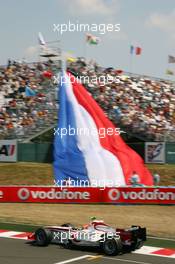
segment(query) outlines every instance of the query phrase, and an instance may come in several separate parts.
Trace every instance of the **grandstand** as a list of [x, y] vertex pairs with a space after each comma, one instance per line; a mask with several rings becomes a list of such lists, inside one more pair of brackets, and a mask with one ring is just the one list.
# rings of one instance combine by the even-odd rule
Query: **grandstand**
[[[50, 129], [55, 125], [57, 117], [57, 104], [55, 98], [55, 86], [51, 79], [44, 77], [43, 73], [49, 71], [53, 72], [58, 71], [57, 63], [50, 60], [49, 61], [29, 64], [9, 61], [7, 67], [0, 67], [0, 139], [17, 139], [20, 141], [25, 142]], [[26, 93], [26, 87], [29, 87], [29, 94]]]
[[[87, 88], [109, 117], [115, 124], [129, 134], [143, 141], [162, 141], [175, 142], [175, 83], [168, 80], [163, 80], [146, 76], [142, 76], [128, 73], [124, 73], [111, 68], [104, 69], [96, 64], [86, 64], [81, 58], [75, 62], [69, 64], [69, 68], [71, 71], [79, 76], [89, 76], [90, 83], [84, 82]], [[114, 77], [116, 81], [106, 84], [98, 82], [97, 84], [92, 81], [95, 76], [98, 81], [102, 75], [109, 79], [109, 77]]]
[[[90, 81], [95, 77], [99, 78], [101, 76], [116, 78], [114, 82], [103, 84], [105, 83], [83, 82], [88, 90], [113, 122], [128, 134], [142, 141], [162, 141], [175, 142], [175, 85], [172, 81], [158, 79], [146, 76], [141, 76], [127, 73], [119, 72], [112, 68], [104, 69], [94, 62], [87, 63], [83, 58], [79, 58], [74, 62], [69, 62], [67, 66], [69, 71], [73, 72], [77, 76], [88, 76]], [[53, 128], [57, 122], [57, 115], [58, 103], [56, 97], [56, 86], [53, 81], [53, 78], [47, 78], [42, 74], [48, 70], [55, 74], [61, 69], [57, 61], [47, 60], [49, 61], [28, 64], [24, 62], [16, 62], [9, 61], [7, 66], [0, 67], [0, 139], [17, 139], [22, 142], [27, 142], [41, 134]], [[30, 96], [26, 94], [26, 86], [30, 88], [30, 91], [34, 91]]]

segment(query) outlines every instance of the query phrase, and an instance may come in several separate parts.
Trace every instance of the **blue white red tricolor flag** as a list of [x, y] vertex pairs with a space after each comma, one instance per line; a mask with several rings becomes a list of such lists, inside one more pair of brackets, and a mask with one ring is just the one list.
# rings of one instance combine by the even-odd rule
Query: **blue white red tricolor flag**
[[153, 185], [151, 174], [145, 166], [141, 157], [126, 144], [118, 133], [114, 133], [116, 129], [112, 122], [108, 119], [100, 107], [81, 83], [73, 77], [73, 75], [64, 72], [61, 77], [65, 80], [60, 84], [59, 93], [60, 108], [59, 109], [59, 120], [54, 142], [54, 168], [55, 182], [58, 183], [61, 181], [69, 179], [82, 182], [83, 180], [92, 183], [106, 182], [106, 186], [114, 186], [124, 186], [130, 183], [130, 177], [135, 173], [139, 174], [141, 184], [148, 185]]
[[133, 55], [133, 54], [137, 55], [141, 55], [142, 51], [142, 48], [140, 47], [134, 47], [132, 44], [130, 47], [130, 54]]

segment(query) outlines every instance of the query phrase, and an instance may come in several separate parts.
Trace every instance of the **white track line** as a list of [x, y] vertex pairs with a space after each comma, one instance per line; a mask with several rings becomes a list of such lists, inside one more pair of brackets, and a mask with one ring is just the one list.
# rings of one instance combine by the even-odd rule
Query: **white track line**
[[164, 240], [167, 241], [165, 240], [170, 241], [175, 241], [175, 239], [167, 238], [156, 237], [148, 236], [148, 238], [149, 238], [157, 240]]
[[56, 264], [64, 264], [74, 262], [79, 260], [89, 258], [87, 257], [92, 257], [92, 255], [84, 255], [76, 258], [74, 258], [67, 260], [55, 263]]
[[117, 258], [107, 257], [102, 257], [103, 259], [107, 259], [115, 261], [127, 262], [131, 263], [140, 264], [152, 264], [154, 263], [142, 262], [131, 260], [129, 260]]

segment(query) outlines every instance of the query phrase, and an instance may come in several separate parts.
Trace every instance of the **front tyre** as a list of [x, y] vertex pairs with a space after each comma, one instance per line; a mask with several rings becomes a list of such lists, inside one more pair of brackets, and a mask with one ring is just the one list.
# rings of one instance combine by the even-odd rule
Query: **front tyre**
[[121, 251], [121, 246], [122, 248], [121, 241], [119, 240], [117, 240], [113, 238], [111, 239], [107, 239], [103, 242], [102, 246], [103, 252], [107, 255], [111, 256], [114, 255], [118, 255]]
[[68, 240], [63, 243], [63, 247], [66, 249], [71, 249], [72, 247], [72, 241], [70, 240]]
[[36, 241], [36, 245], [39, 246], [43, 246], [41, 247], [47, 246], [49, 245], [52, 239], [52, 235], [51, 231], [43, 228], [38, 228], [40, 229], [37, 229], [35, 233]]

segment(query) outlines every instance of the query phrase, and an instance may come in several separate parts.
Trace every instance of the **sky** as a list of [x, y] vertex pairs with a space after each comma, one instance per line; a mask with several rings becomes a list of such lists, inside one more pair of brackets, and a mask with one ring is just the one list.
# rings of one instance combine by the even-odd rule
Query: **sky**
[[[38, 32], [42, 32], [45, 42], [49, 41], [60, 40], [60, 46], [64, 53], [71, 53], [76, 56], [85, 56], [89, 59], [94, 59], [100, 64], [105, 67], [112, 67], [135, 73], [164, 78], [168, 78], [165, 74], [167, 67], [175, 72], [175, 64], [168, 65], [168, 55], [175, 55], [175, 0], [12, 0], [0, 0], [0, 64], [6, 64], [7, 59], [20, 60], [24, 58], [28, 61], [38, 61]], [[105, 24], [105, 26], [109, 24], [120, 24], [120, 32], [113, 31], [102, 34], [99, 32], [89, 32], [100, 38], [100, 44], [92, 46], [85, 44], [85, 37], [87, 32], [66, 32], [62, 34], [54, 29], [53, 24], [68, 24], [69, 21], [75, 24], [87, 23], [91, 26], [93, 24]], [[130, 45], [139, 46], [143, 49], [141, 56], [130, 56]]]

